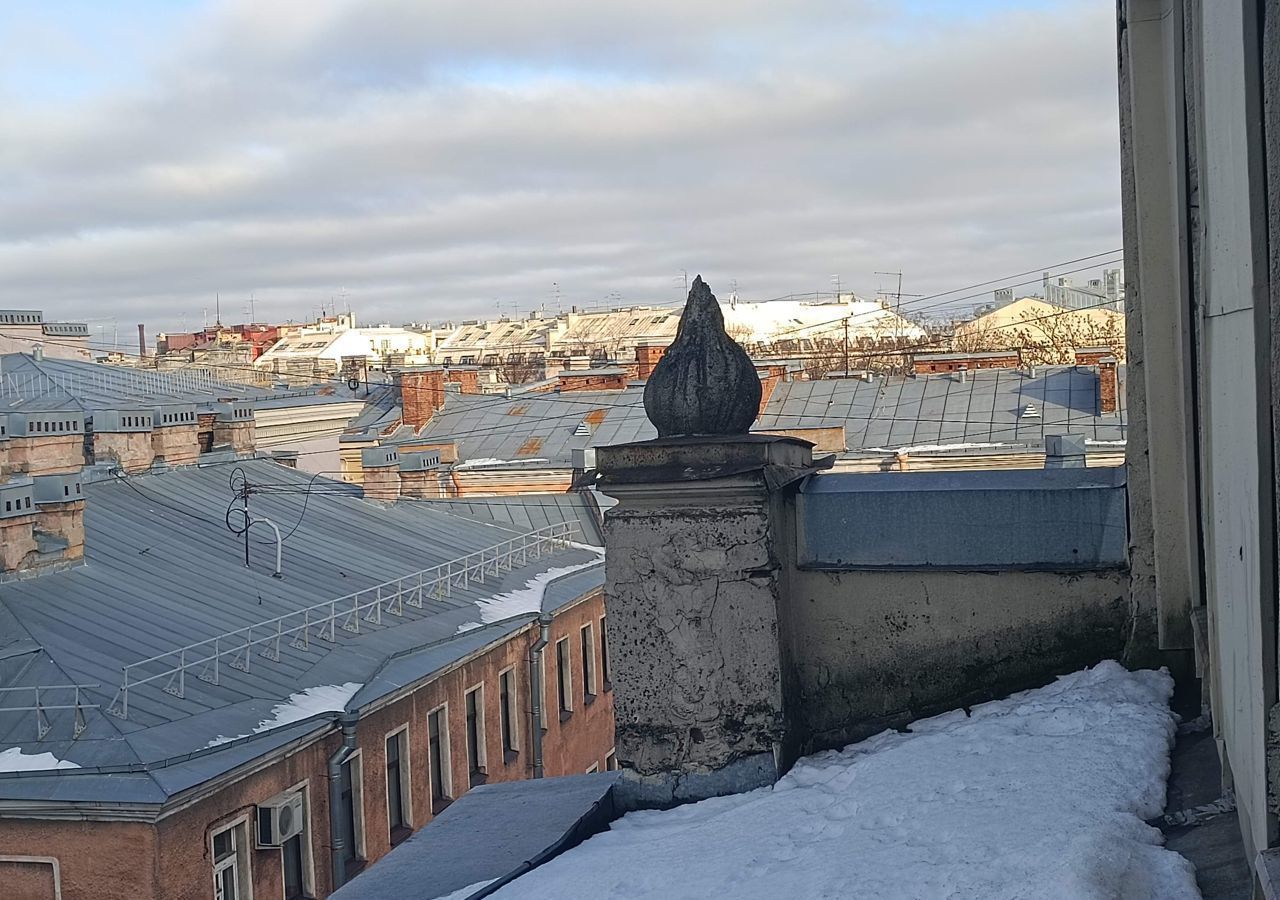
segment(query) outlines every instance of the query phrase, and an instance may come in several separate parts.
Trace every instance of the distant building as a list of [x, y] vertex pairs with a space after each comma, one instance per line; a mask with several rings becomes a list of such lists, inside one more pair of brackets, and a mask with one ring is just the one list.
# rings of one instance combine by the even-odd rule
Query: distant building
[[0, 310], [0, 354], [17, 352], [28, 353], [38, 346], [48, 357], [87, 360], [92, 358], [89, 342], [88, 324], [51, 322], [45, 321], [43, 313], [38, 310]]
[[955, 326], [952, 341], [955, 352], [993, 351], [1006, 349], [1021, 351], [1023, 362], [1062, 365], [1073, 363], [1076, 347], [1109, 346], [1118, 359], [1123, 360], [1125, 344], [1125, 318], [1123, 313], [1103, 307], [1069, 309], [1036, 297], [1025, 297], [1002, 305]]
[[1075, 285], [1070, 277], [1062, 276], [1052, 277], [1048, 272], [1043, 275], [1044, 299], [1054, 305], [1070, 309], [1104, 308], [1117, 312], [1123, 312], [1124, 290], [1124, 271], [1121, 267], [1102, 271], [1102, 279], [1092, 279], [1083, 285]]
[[380, 369], [392, 365], [421, 364], [431, 361], [433, 339], [430, 333], [392, 326], [356, 327], [352, 316], [347, 315], [296, 328], [279, 328], [280, 339], [254, 361], [254, 365], [260, 370], [293, 382], [309, 383], [336, 379], [344, 364], [344, 359], [364, 357], [369, 368]]

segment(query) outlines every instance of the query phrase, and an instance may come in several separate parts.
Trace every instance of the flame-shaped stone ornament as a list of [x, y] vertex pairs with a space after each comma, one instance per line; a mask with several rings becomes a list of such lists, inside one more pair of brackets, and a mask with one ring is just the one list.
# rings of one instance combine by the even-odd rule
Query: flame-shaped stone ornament
[[651, 374], [644, 391], [644, 407], [659, 436], [746, 434], [757, 416], [761, 393], [761, 383], [748, 353], [727, 334], [721, 309], [710, 289], [698, 275], [693, 282], [675, 339]]

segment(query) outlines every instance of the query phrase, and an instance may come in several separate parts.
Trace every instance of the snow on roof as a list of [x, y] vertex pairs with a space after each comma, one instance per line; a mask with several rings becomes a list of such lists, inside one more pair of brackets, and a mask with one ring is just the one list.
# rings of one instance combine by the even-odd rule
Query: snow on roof
[[1167, 705], [1174, 686], [1167, 672], [1129, 672], [1115, 662], [1106, 662], [1034, 691], [914, 723], [909, 733], [887, 732], [845, 749], [805, 758], [773, 787], [667, 810], [632, 813], [613, 823], [610, 829], [516, 880], [492, 896], [525, 900], [593, 895], [632, 898], [734, 897], [745, 900], [785, 897], [859, 897], [898, 900], [932, 897], [1081, 900], [1121, 896], [1144, 900], [1191, 900], [1199, 897], [1192, 864], [1162, 846], [1160, 832], [1143, 821], [1162, 812], [1175, 720]]
[[[256, 734], [299, 721], [324, 712], [339, 712], [345, 710], [347, 702], [363, 687], [363, 683], [348, 682], [340, 685], [324, 685], [308, 688], [290, 695], [287, 700], [273, 707], [271, 716], [263, 720], [251, 732]], [[244, 733], [236, 738], [220, 736], [210, 741], [207, 746], [212, 747], [249, 735]]]
[[14, 747], [0, 752], [0, 772], [35, 771], [57, 769], [74, 769], [79, 767], [76, 763], [59, 759], [51, 753], [47, 752], [32, 754], [24, 754], [20, 748]]
[[575, 572], [599, 565], [604, 555], [603, 549], [588, 545], [574, 543], [575, 548], [587, 550], [597, 554], [598, 558], [574, 565], [552, 568], [529, 579], [524, 587], [476, 601], [480, 616], [479, 622], [461, 624], [458, 629], [459, 633], [523, 614], [542, 612], [543, 600], [548, 585], [557, 579]]

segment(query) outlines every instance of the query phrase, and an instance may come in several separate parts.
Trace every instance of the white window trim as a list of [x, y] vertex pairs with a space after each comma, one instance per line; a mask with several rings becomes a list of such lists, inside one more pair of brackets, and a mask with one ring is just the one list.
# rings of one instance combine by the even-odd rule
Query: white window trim
[[[312, 809], [310, 791], [310, 779], [307, 779], [286, 789], [285, 793], [301, 793], [303, 798], [303, 805], [304, 829], [302, 834], [303, 868], [303, 877], [304, 887], [309, 897], [317, 894], [315, 880], [312, 820]], [[284, 854], [282, 849], [280, 854], [281, 860], [281, 884], [284, 885]]]
[[62, 896], [60, 865], [58, 858], [54, 857], [11, 855], [0, 854], [0, 864], [6, 863], [28, 865], [47, 865], [51, 867], [54, 892], [54, 900], [61, 900]]
[[[616, 748], [612, 748], [606, 755], [605, 762], [607, 772], [608, 771], [613, 771], [618, 769], [616, 754]], [[614, 765], [610, 768], [609, 763], [612, 759]]]
[[[499, 680], [498, 699], [500, 706], [502, 702], [502, 677], [507, 676], [510, 687], [507, 703], [509, 708], [505, 710], [510, 724], [510, 731], [511, 747], [502, 747], [504, 754], [509, 751], [518, 752], [521, 746], [520, 739], [520, 709], [517, 670], [517, 666], [513, 665], [500, 671], [498, 676]], [[501, 718], [498, 725], [501, 733]]]
[[[250, 815], [247, 813], [223, 823], [220, 827], [210, 829], [208, 833], [208, 849], [212, 872], [214, 891], [213, 897], [217, 897], [217, 876], [222, 870], [234, 866], [236, 870], [236, 900], [253, 900], [253, 886], [250, 838], [252, 824]], [[214, 857], [214, 837], [231, 830], [234, 849], [232, 860], [217, 863]]]
[[[563, 637], [554, 643], [555, 650], [558, 685], [563, 682], [563, 692], [565, 700], [564, 711], [574, 712], [573, 675], [573, 649], [570, 637]], [[566, 661], [564, 666], [560, 665], [561, 654], [559, 649], [562, 644], [566, 647], [565, 657]], [[562, 711], [559, 702], [559, 695], [557, 692], [557, 715]]]
[[[482, 774], [488, 775], [488, 763], [486, 733], [485, 698], [484, 682], [480, 682], [464, 690], [464, 700], [463, 709], [465, 717], [467, 695], [477, 694], [476, 709], [477, 713], [476, 720], [477, 744], [476, 753], [479, 764], [478, 771]], [[470, 776], [470, 764], [468, 758], [468, 776]], [[464, 739], [469, 739], [464, 728]]]
[[345, 763], [351, 765], [352, 781], [353, 829], [356, 846], [354, 856], [359, 860], [368, 860], [366, 846], [364, 812], [363, 783], [363, 749], [356, 749]]
[[[400, 757], [399, 762], [402, 812], [406, 821], [405, 827], [412, 829], [414, 825], [412, 802], [411, 768], [409, 764], [410, 749], [409, 730], [409, 723], [406, 722], [385, 734], [383, 740], [384, 754], [387, 741], [396, 736], [400, 744]], [[389, 794], [389, 778], [384, 758], [383, 772], [384, 778], [384, 791], [388, 801], [386, 805], [386, 815], [388, 834], [391, 828]]]
[[585, 774], [595, 774], [599, 772], [599, 766], [598, 762], [594, 762], [586, 769]]
[[[596, 633], [593, 622], [589, 622], [579, 628], [579, 647], [585, 647], [586, 652], [585, 659], [585, 670], [587, 682], [586, 692], [593, 696], [599, 695], [599, 682], [596, 663], [595, 645]], [[583, 645], [583, 632], [586, 632], [586, 641]]]
[[452, 780], [450, 719], [448, 713], [449, 705], [447, 701], [427, 711], [427, 754], [429, 767], [433, 761], [430, 745], [430, 717], [441, 712], [442, 729], [440, 737], [440, 754], [441, 780], [445, 796], [438, 798], [433, 795], [429, 768], [427, 773], [427, 783], [429, 804], [433, 810], [437, 801], [448, 801], [455, 798]]

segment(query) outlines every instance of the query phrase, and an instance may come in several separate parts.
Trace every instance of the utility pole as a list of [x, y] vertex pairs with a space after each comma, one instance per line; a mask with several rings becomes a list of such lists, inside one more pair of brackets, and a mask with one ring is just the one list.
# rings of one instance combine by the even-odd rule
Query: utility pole
[[897, 276], [897, 290], [891, 293], [882, 290], [878, 292], [883, 296], [892, 296], [894, 300], [894, 345], [896, 350], [902, 344], [900, 328], [901, 318], [901, 300], [903, 296], [914, 297], [923, 296], [918, 294], [903, 294], [902, 289], [903, 274], [900, 270], [895, 272], [877, 272], [873, 274], [884, 276]]
[[843, 320], [844, 330], [844, 375], [846, 379], [849, 375], [850, 362], [849, 353], [849, 316], [846, 315]]

